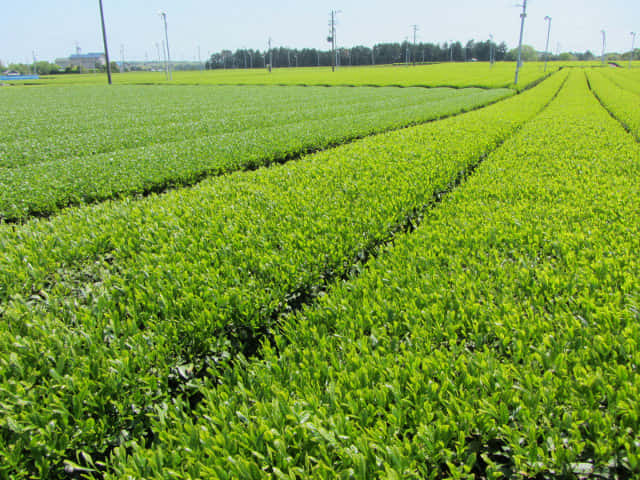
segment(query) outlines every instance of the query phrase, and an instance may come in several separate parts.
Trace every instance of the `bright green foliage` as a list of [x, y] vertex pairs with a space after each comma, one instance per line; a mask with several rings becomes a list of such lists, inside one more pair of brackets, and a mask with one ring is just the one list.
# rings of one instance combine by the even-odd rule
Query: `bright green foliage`
[[[404, 66], [338, 67], [334, 73], [328, 67], [310, 68], [276, 68], [270, 73], [264, 69], [233, 69], [223, 70], [174, 72], [172, 81], [167, 83], [165, 73], [128, 73], [113, 75], [116, 84], [164, 84], [168, 83], [181, 84], [218, 85], [308, 85], [383, 86], [468, 87], [476, 86], [486, 88], [514, 87], [515, 62], [497, 62], [492, 68], [488, 62], [468, 62], [466, 63], [446, 63], [409, 67]], [[42, 83], [55, 84], [71, 83], [76, 84], [106, 84], [106, 76], [86, 75], [68, 75], [45, 78]], [[539, 62], [525, 63], [520, 74], [519, 90], [544, 77], [543, 63]], [[555, 71], [560, 64], [554, 62], [549, 64], [549, 71]], [[574, 66], [577, 61], [566, 63]]]
[[640, 95], [640, 69], [638, 69], [637, 65], [631, 69], [609, 69], [601, 73], [613, 81], [622, 88], [637, 94]]
[[[623, 80], [630, 78], [616, 72], [603, 71], [599, 69], [593, 69], [588, 71], [588, 76], [591, 87], [598, 98], [609, 111], [615, 117], [640, 141], [640, 94], [633, 92], [631, 88], [624, 87], [627, 85], [634, 85], [633, 81]], [[640, 93], [640, 77], [639, 75], [637, 83]]]
[[[84, 87], [19, 89], [3, 92], [9, 113], [0, 133], [0, 218], [19, 219], [33, 215], [49, 214], [69, 205], [99, 201], [118, 196], [158, 191], [170, 186], [192, 184], [206, 176], [264, 165], [375, 133], [432, 120], [491, 103], [511, 94], [511, 90], [441, 89], [250, 87], [159, 87], [124, 86], [110, 89], [106, 87]], [[34, 131], [40, 133], [34, 142]]]
[[44, 163], [70, 157], [91, 155], [210, 136], [318, 120], [334, 119], [338, 122], [351, 115], [364, 115], [386, 111], [393, 115], [398, 110], [425, 110], [432, 104], [458, 97], [474, 96], [481, 92], [476, 89], [458, 91], [450, 89], [344, 88], [219, 87], [177, 86], [119, 86], [113, 87], [75, 86], [25, 89], [10, 89], [1, 92], [7, 113], [0, 133], [2, 167], [14, 167], [32, 163]]
[[152, 426], [157, 436], [153, 448], [118, 448], [111, 460], [112, 478], [403, 478], [541, 478], [636, 478], [640, 473], [640, 315], [639, 263], [640, 213], [640, 146], [604, 111], [588, 90], [583, 73], [575, 72], [556, 101], [487, 159], [469, 181], [433, 210], [413, 234], [400, 237], [355, 279], [336, 286], [313, 306], [282, 322], [282, 333], [262, 349], [262, 359], [239, 360], [218, 385], [206, 384], [203, 401], [193, 411], [180, 400], [157, 406]]
[[316, 296], [333, 279], [348, 275], [369, 254], [422, 211], [436, 195], [539, 112], [559, 88], [565, 76], [559, 73], [534, 89], [484, 109], [437, 122], [380, 135], [280, 166], [208, 179], [197, 186], [139, 200], [122, 200], [68, 211], [48, 221], [34, 221], [22, 226], [0, 226], [0, 311], [4, 320], [0, 325], [0, 380], [0, 450], [5, 458], [0, 470], [15, 478], [60, 476], [64, 459], [90, 467], [89, 458], [101, 462], [114, 445], [130, 447], [150, 439], [150, 422], [166, 404], [197, 399], [205, 369], [216, 370], [232, 356], [255, 349], [255, 336], [272, 328], [276, 316]]

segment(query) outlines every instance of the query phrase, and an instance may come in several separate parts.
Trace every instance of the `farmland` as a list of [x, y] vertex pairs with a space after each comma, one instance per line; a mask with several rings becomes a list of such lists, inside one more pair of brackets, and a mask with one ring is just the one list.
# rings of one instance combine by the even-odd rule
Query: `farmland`
[[[285, 68], [276, 68], [270, 73], [263, 69], [232, 69], [226, 70], [174, 72], [172, 83], [198, 85], [250, 85], [353, 86], [449, 87], [462, 88], [467, 87], [498, 88], [513, 87], [515, 63], [507, 62], [499, 62], [492, 67], [486, 63], [456, 63], [412, 66], [373, 66], [350, 68], [339, 68], [333, 73], [329, 67]], [[119, 84], [164, 84], [168, 83], [163, 72], [134, 72], [114, 75], [114, 83]], [[54, 84], [102, 84], [106, 81], [104, 75], [91, 74], [44, 77], [37, 83]], [[543, 63], [529, 63], [522, 69], [519, 89], [545, 76]], [[555, 71], [558, 67], [552, 64], [549, 71]]]
[[[0, 92], [12, 108], [12, 128], [2, 129], [2, 216], [13, 223], [0, 223], [0, 476], [7, 478], [477, 478], [631, 477], [640, 474], [639, 360], [639, 216], [638, 73], [595, 69], [564, 69], [524, 92], [490, 88], [442, 89], [179, 86], [38, 86]], [[77, 122], [73, 103], [53, 124], [47, 119], [61, 98], [95, 105]]]
[[[12, 220], [52, 213], [70, 204], [89, 203], [125, 194], [142, 194], [175, 185], [192, 184], [206, 176], [264, 165], [375, 133], [436, 119], [479, 107], [513, 94], [510, 89], [373, 89], [278, 87], [116, 87], [90, 87], [30, 89], [32, 103], [24, 105], [23, 90], [2, 92], [11, 119], [0, 137], [0, 218]], [[33, 131], [39, 131], [38, 141], [33, 141]]]

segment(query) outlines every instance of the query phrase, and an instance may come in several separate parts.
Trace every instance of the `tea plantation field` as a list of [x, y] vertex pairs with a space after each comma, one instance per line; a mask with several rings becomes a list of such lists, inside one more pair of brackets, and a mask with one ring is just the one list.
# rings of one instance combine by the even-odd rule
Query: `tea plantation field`
[[[0, 250], [0, 478], [198, 479], [321, 478], [447, 478], [476, 479], [635, 478], [640, 476], [640, 258], [640, 167], [639, 72], [595, 68], [560, 70], [528, 90], [282, 87], [126, 86], [13, 87], [0, 95], [11, 102], [13, 128], [1, 128]], [[37, 108], [58, 114], [59, 122], [47, 121]], [[77, 120], [77, 104], [95, 101]]]
[[206, 177], [236, 170], [252, 169], [376, 133], [433, 120], [480, 107], [514, 94], [511, 89], [430, 89], [286, 87], [113, 86], [75, 86], [42, 88], [17, 88], [0, 90], [7, 117], [0, 134], [0, 218], [16, 221], [36, 215], [48, 215], [70, 205], [96, 202], [119, 196], [157, 192], [173, 186], [190, 185]]
[[[176, 71], [172, 73], [173, 80], [169, 83], [164, 72], [132, 72], [112, 75], [114, 83], [146, 85], [150, 84], [245, 85], [353, 86], [448, 87], [462, 88], [466, 87], [497, 88], [513, 87], [515, 62], [498, 62], [491, 66], [488, 62], [446, 63], [412, 66], [400, 65], [393, 66], [387, 65], [352, 67], [338, 67], [334, 73], [330, 67], [274, 68], [271, 73], [264, 69], [230, 69], [203, 71]], [[106, 84], [106, 75], [86, 74], [84, 75], [60, 75], [41, 78], [37, 83], [53, 85], [68, 84]], [[521, 79], [518, 90], [545, 76], [543, 62], [525, 63], [521, 71]], [[548, 71], [556, 71], [560, 66], [556, 63], [551, 63]]]

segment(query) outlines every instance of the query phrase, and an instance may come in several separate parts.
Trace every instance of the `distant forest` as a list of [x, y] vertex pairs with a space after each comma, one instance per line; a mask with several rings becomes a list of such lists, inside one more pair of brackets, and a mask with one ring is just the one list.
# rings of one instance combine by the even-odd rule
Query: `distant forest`
[[[350, 66], [373, 65], [405, 63], [428, 63], [452, 61], [456, 62], [473, 61], [490, 61], [492, 45], [494, 61], [515, 61], [517, 57], [517, 49], [509, 50], [505, 42], [493, 43], [489, 40], [477, 42], [472, 40], [466, 43], [456, 42], [440, 44], [426, 43], [413, 43], [406, 41], [402, 43], [380, 43], [373, 47], [359, 46], [348, 48], [338, 48], [337, 53], [337, 65]], [[306, 48], [300, 49], [284, 47], [273, 47], [271, 51], [273, 68], [286, 67], [331, 66], [332, 51]], [[269, 50], [239, 49], [235, 51], [225, 50], [212, 54], [205, 63], [205, 69], [244, 68], [265, 68], [269, 62]], [[565, 52], [558, 54], [549, 54], [549, 60], [571, 61], [576, 60], [592, 60], [599, 58], [590, 51], [582, 52]], [[534, 61], [544, 58], [544, 53], [537, 51], [529, 45], [523, 45], [523, 61]], [[607, 57], [611, 60], [628, 58], [628, 54], [607, 53]]]
[[[465, 46], [460, 42], [446, 43], [441, 45], [430, 43], [384, 43], [376, 44], [373, 48], [364, 46], [357, 46], [350, 48], [339, 48], [337, 52], [337, 64], [346, 66], [351, 65], [391, 64], [395, 63], [416, 62], [470, 61], [474, 59], [478, 61], [490, 61], [491, 42], [487, 40], [482, 42], [469, 41]], [[206, 62], [206, 69], [237, 68], [258, 68], [265, 67], [269, 62], [269, 52], [250, 49], [239, 49], [234, 52], [226, 50], [212, 54]], [[271, 51], [273, 59], [273, 67], [318, 66], [331, 66], [331, 51], [307, 48], [303, 49], [297, 49], [285, 47], [274, 47]], [[494, 44], [496, 61], [505, 60], [508, 53], [507, 44], [503, 42], [499, 44]]]

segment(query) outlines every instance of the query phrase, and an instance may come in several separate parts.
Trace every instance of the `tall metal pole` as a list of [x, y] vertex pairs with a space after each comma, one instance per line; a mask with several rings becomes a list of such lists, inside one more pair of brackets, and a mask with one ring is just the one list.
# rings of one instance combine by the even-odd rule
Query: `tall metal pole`
[[268, 68], [270, 74], [272, 71], [273, 58], [272, 49], [272, 40], [270, 36], [268, 41], [269, 57], [269, 66]]
[[168, 81], [168, 65], [166, 51], [166, 45], [164, 41], [162, 43], [163, 61], [165, 76], [165, 77]]
[[548, 22], [548, 27], [546, 43], [545, 52], [545, 61], [544, 72], [548, 71], [547, 70], [547, 65], [549, 57], [549, 46], [550, 36], [551, 24], [552, 18], [549, 16], [545, 16], [545, 21]]
[[603, 67], [605, 65], [605, 61], [606, 39], [606, 33], [604, 29], [602, 31], [601, 29], [602, 39], [602, 63]]
[[336, 58], [335, 59], [335, 65], [336, 67], [341, 64], [340, 63], [340, 53], [337, 47], [337, 15], [338, 11], [334, 11], [334, 29], [333, 34], [334, 50]]
[[409, 65], [409, 45], [410, 45], [408, 37], [405, 37], [405, 43], [406, 47], [405, 52], [405, 61], [407, 68]]
[[332, 54], [333, 58], [332, 63], [332, 71], [335, 72], [335, 68], [337, 64], [336, 39], [336, 27], [335, 22], [336, 12], [332, 10], [331, 13], [331, 32], [332, 50]]
[[450, 43], [450, 62], [453, 62], [453, 40], [451, 40]]
[[330, 28], [330, 32], [329, 36], [327, 40], [331, 43], [332, 49], [332, 63], [331, 61], [332, 71], [336, 72], [335, 71], [335, 67], [339, 64], [339, 53], [337, 49], [337, 41], [336, 37], [337, 27], [336, 29], [337, 21], [337, 14], [342, 12], [339, 10], [331, 10], [330, 15], [330, 20], [329, 24]]
[[416, 42], [417, 32], [419, 28], [419, 26], [415, 24], [413, 26], [412, 24], [413, 32], [413, 48], [412, 57], [413, 65], [415, 66], [416, 63], [415, 56]]
[[522, 7], [524, 8], [521, 14], [521, 25], [519, 41], [518, 54], [516, 70], [515, 77], [515, 85], [517, 85], [519, 80], [519, 71], [521, 66], [522, 58], [522, 47], [523, 39], [524, 27], [526, 16], [526, 12], [527, 0], [524, 0]]
[[166, 18], [167, 15], [165, 11], [161, 11], [159, 14], [163, 18], [165, 34], [166, 47], [167, 59], [167, 68], [168, 80], [172, 81], [172, 72], [170, 54], [168, 35], [167, 19]]
[[491, 34], [489, 35], [490, 39], [490, 64], [490, 68], [492, 68], [494, 64], [494, 36]]
[[631, 32], [630, 34], [632, 37], [632, 42], [630, 55], [629, 66], [630, 70], [632, 67], [632, 62], [634, 57], [635, 41], [636, 36], [636, 32]]
[[103, 11], [103, 7], [102, 0], [99, 0], [99, 4], [100, 10], [101, 20], [103, 39], [105, 55], [106, 63], [106, 68], [108, 80], [108, 84], [110, 85], [112, 84], [111, 71], [111, 67], [109, 57], [107, 40], [105, 24]]

